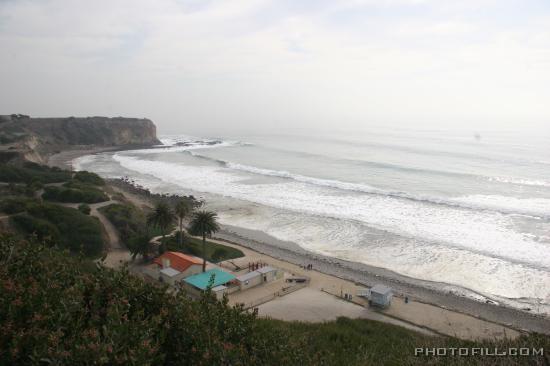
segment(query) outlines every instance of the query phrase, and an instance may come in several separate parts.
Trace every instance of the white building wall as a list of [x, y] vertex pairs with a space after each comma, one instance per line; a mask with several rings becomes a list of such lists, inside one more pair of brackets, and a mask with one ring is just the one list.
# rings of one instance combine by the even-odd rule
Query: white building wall
[[183, 273], [180, 272], [178, 275], [170, 277], [159, 271], [162, 282], [168, 284], [172, 286], [176, 284], [174, 283], [181, 281], [184, 277]]
[[264, 283], [268, 283], [282, 278], [283, 277], [283, 273], [281, 270], [275, 269], [274, 270], [269, 272], [265, 273], [262, 274], [262, 282]]
[[261, 284], [262, 282], [262, 276], [260, 275], [253, 277], [245, 281], [242, 281], [238, 280], [240, 289], [241, 291], [244, 290], [254, 287]]

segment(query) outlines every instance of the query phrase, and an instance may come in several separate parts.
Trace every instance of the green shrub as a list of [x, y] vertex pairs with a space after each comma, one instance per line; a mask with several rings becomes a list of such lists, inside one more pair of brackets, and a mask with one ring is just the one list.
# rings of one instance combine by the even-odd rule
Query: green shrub
[[86, 215], [89, 215], [91, 211], [91, 209], [89, 205], [83, 203], [78, 206], [78, 210], [82, 213]]
[[118, 204], [113, 204], [99, 208], [99, 210], [117, 229], [121, 240], [128, 246], [132, 238], [147, 235], [151, 237], [161, 234], [155, 228], [147, 228], [146, 219], [142, 211], [130, 204]]
[[43, 188], [43, 184], [39, 181], [35, 179], [33, 179], [33, 181], [26, 183], [25, 188], [25, 194], [28, 196], [34, 196], [37, 191]]
[[27, 205], [28, 204], [35, 201], [29, 198], [21, 197], [12, 197], [10, 198], [6, 198], [0, 202], [0, 211], [10, 215], [26, 211]]
[[78, 202], [91, 203], [95, 203], [107, 201], [110, 199], [106, 194], [99, 190], [94, 188], [84, 187], [80, 189], [51, 186], [45, 186], [42, 198], [46, 200], [61, 202], [80, 203]]
[[254, 317], [207, 298], [200, 302], [191, 301], [182, 293], [174, 296], [123, 271], [117, 272], [102, 268], [91, 268], [79, 259], [69, 257], [58, 251], [44, 248], [36, 244], [18, 243], [5, 237], [0, 239], [0, 281], [3, 291], [0, 301], [0, 364], [19, 365], [43, 364], [50, 360], [57, 365], [76, 365], [84, 364], [107, 365], [255, 365], [274, 347], [250, 336], [253, 332]]
[[71, 179], [71, 180], [63, 184], [63, 187], [68, 188], [83, 190], [92, 190], [101, 191], [97, 186], [92, 184], [79, 181], [80, 180]]
[[53, 166], [52, 168], [28, 162], [21, 166], [17, 166], [9, 164], [0, 164], [0, 181], [5, 182], [9, 182], [30, 183], [34, 181], [42, 183], [52, 183], [68, 181], [71, 177], [71, 172], [62, 170]]
[[[102, 253], [104, 245], [102, 234], [102, 227], [97, 218], [86, 215], [75, 209], [48, 203], [33, 203], [27, 205], [27, 214], [10, 217], [20, 230], [29, 235], [36, 234], [40, 237], [48, 234], [52, 234], [49, 243], [54, 244], [62, 248], [66, 248], [77, 253], [82, 251], [84, 255], [94, 257], [98, 256]], [[51, 229], [53, 226], [56, 230]]]
[[48, 221], [43, 219], [36, 218], [30, 215], [26, 214], [21, 214], [23, 215], [12, 216], [11, 219], [19, 229], [31, 235], [36, 236], [37, 239], [48, 244], [57, 245], [61, 240], [61, 235], [59, 231], [55, 225]]
[[73, 177], [73, 179], [81, 182], [93, 185], [101, 186], [105, 185], [105, 182], [101, 177], [94, 173], [86, 171], [78, 171]]

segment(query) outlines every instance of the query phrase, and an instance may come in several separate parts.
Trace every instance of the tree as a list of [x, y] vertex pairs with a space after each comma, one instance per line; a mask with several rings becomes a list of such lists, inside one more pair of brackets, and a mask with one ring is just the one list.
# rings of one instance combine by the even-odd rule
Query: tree
[[195, 212], [190, 223], [189, 232], [193, 235], [201, 235], [203, 243], [203, 266], [202, 271], [205, 272], [206, 264], [206, 236], [210, 237], [213, 233], [218, 232], [220, 228], [217, 222], [217, 214], [213, 212], [209, 211], [201, 210], [202, 211]]
[[165, 237], [167, 230], [169, 230], [175, 220], [175, 216], [173, 212], [170, 208], [167, 203], [163, 202], [159, 202], [156, 206], [153, 212], [148, 215], [147, 220], [148, 225], [156, 227], [160, 229], [162, 237], [161, 248], [160, 252], [164, 252], [165, 248]]
[[152, 245], [150, 241], [151, 237], [148, 233], [144, 232], [137, 235], [131, 238], [128, 242], [128, 247], [132, 255], [132, 259], [136, 259], [137, 255], [141, 255], [144, 261], [147, 261], [152, 250]]
[[182, 199], [176, 204], [175, 209], [175, 214], [179, 221], [179, 229], [180, 233], [179, 240], [180, 248], [182, 247], [183, 243], [183, 220], [192, 210], [192, 208], [188, 201], [184, 199]]

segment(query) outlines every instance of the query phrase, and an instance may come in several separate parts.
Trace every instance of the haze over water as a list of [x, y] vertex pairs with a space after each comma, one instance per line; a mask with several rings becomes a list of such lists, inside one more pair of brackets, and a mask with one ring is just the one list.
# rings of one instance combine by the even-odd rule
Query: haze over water
[[209, 139], [180, 135], [160, 136], [166, 148], [108, 153], [80, 158], [76, 167], [111, 177], [128, 176], [154, 191], [196, 195], [205, 198], [209, 204], [219, 210], [222, 223], [262, 231], [279, 239], [294, 242], [310, 251], [386, 268], [411, 277], [449, 284], [448, 290], [466, 293], [479, 299], [489, 298], [497, 302], [547, 313], [550, 307], [550, 138], [547, 130], [519, 133], [512, 131], [485, 131], [476, 136], [471, 132], [452, 133], [435, 130], [384, 129], [371, 127], [367, 130], [310, 133], [297, 131], [274, 134], [249, 134], [216, 136]]

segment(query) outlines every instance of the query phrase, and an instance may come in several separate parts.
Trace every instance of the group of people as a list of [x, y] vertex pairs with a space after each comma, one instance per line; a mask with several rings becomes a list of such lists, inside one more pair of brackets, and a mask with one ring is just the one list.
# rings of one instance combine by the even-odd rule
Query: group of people
[[311, 270], [313, 269], [313, 265], [311, 264], [306, 264], [308, 265], [300, 266], [303, 268], [307, 270]]
[[248, 265], [248, 269], [250, 272], [253, 271], [257, 270], [265, 266], [265, 263], [259, 262], [249, 262]]

